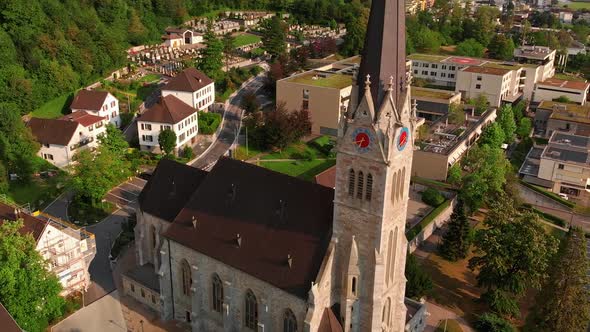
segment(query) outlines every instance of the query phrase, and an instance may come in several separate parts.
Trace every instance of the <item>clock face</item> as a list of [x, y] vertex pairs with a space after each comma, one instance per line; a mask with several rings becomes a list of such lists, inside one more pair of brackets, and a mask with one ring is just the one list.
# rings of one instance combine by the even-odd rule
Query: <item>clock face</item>
[[403, 151], [409, 141], [410, 135], [409, 131], [407, 127], [402, 127], [399, 134], [397, 141], [397, 146], [399, 151]]
[[370, 150], [370, 145], [373, 138], [373, 137], [371, 133], [368, 129], [362, 128], [358, 128], [353, 132], [352, 137], [353, 143], [356, 147], [358, 151], [362, 153], [366, 152]]

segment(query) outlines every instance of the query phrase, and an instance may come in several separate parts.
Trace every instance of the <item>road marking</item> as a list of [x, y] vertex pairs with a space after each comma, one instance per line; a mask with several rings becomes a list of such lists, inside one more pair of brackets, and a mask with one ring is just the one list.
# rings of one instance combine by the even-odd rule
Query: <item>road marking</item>
[[130, 182], [127, 182], [125, 183], [131, 185], [140, 189], [143, 189], [143, 187], [137, 185]]
[[136, 194], [130, 191], [124, 189], [119, 186], [117, 188], [122, 191], [126, 192], [134, 196], [138, 196], [138, 194]]
[[111, 195], [115, 197], [123, 200], [128, 202], [132, 202], [132, 201], [119, 196], [112, 193], [108, 193], [108, 195]]

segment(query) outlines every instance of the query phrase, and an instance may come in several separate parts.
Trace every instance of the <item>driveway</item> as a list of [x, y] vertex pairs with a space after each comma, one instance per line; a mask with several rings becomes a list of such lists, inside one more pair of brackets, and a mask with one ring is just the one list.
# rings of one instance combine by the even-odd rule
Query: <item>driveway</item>
[[121, 305], [120, 305], [118, 292], [114, 291], [101, 299], [79, 310], [58, 324], [52, 327], [51, 332], [93, 332], [116, 331], [126, 332], [127, 328], [125, 320], [123, 316]]
[[235, 141], [238, 133], [241, 128], [241, 124], [243, 115], [243, 111], [240, 106], [243, 97], [248, 93], [256, 93], [264, 85], [265, 75], [259, 75], [252, 80], [239, 90], [235, 96], [231, 98], [225, 111], [223, 125], [217, 138], [205, 152], [189, 165], [197, 168], [204, 169], [210, 169], [217, 161], [221, 156], [225, 155]]
[[147, 181], [138, 177], [134, 177], [130, 180], [125, 182], [117, 186], [109, 191], [105, 197], [106, 200], [114, 204], [119, 208], [128, 208], [131, 213], [135, 208], [139, 194], [140, 194]]

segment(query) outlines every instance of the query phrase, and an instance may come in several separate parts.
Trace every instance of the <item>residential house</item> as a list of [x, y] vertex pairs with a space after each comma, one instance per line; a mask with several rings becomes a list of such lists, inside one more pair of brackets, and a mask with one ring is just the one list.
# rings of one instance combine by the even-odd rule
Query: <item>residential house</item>
[[198, 119], [197, 110], [186, 104], [178, 98], [172, 95], [168, 95], [160, 98], [159, 102], [146, 110], [138, 117], [137, 122], [140, 147], [142, 151], [148, 151], [156, 153], [160, 153], [159, 136], [160, 132], [166, 129], [172, 130], [176, 135], [177, 139], [174, 151], [176, 153], [184, 146], [191, 146], [195, 143], [198, 131]]
[[64, 221], [44, 213], [32, 213], [25, 208], [3, 201], [0, 205], [0, 223], [14, 221], [18, 219], [23, 219], [23, 227], [19, 230], [21, 234], [31, 234], [36, 244], [36, 249], [48, 263], [47, 269], [55, 274], [63, 287], [62, 295], [86, 291], [90, 284], [89, 266], [96, 253], [96, 246], [94, 234], [90, 233]]
[[546, 137], [550, 137], [554, 131], [566, 132], [577, 135], [590, 136], [590, 106], [571, 103], [563, 103], [551, 101], [542, 101], [536, 108], [534, 120], [535, 127], [538, 132], [544, 132]]
[[27, 124], [35, 138], [41, 145], [38, 155], [54, 165], [61, 168], [70, 165], [76, 152], [82, 149], [95, 148], [99, 145], [98, 137], [106, 133], [106, 119], [102, 117], [91, 114], [84, 111], [80, 111], [63, 117], [58, 119], [50, 119], [32, 118]]
[[554, 78], [550, 78], [536, 84], [532, 100], [536, 102], [540, 102], [546, 100], [553, 100], [562, 97], [566, 97], [570, 101], [581, 105], [585, 105], [588, 96], [588, 92], [590, 85], [588, 82], [575, 80], [566, 80]]
[[106, 120], [118, 127], [120, 126], [121, 122], [119, 108], [119, 102], [110, 92], [81, 89], [75, 96], [70, 106], [72, 112], [85, 111], [98, 116], [106, 118]]
[[516, 48], [514, 51], [514, 58], [522, 67], [524, 79], [521, 83], [524, 83], [523, 92], [526, 99], [531, 99], [536, 83], [547, 79], [554, 76], [555, 72], [556, 50], [550, 49], [549, 47], [524, 45]]
[[163, 98], [169, 95], [173, 95], [191, 107], [201, 111], [207, 110], [215, 101], [215, 90], [214, 81], [198, 70], [194, 68], [187, 68], [171, 79], [162, 89], [161, 93]]

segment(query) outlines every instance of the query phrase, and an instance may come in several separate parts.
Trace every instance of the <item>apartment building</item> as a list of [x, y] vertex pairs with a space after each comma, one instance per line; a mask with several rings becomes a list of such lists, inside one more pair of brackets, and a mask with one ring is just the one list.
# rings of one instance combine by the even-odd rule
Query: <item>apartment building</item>
[[194, 68], [187, 68], [170, 80], [162, 89], [161, 93], [162, 97], [173, 95], [191, 107], [200, 111], [208, 109], [215, 101], [215, 92], [214, 81], [198, 70]]
[[171, 129], [176, 135], [177, 139], [174, 151], [176, 154], [184, 146], [191, 146], [195, 143], [198, 132], [198, 119], [197, 110], [173, 95], [169, 95], [160, 98], [159, 102], [148, 109], [138, 117], [137, 121], [140, 149], [143, 151], [149, 151], [155, 153], [161, 153], [159, 142], [159, 138], [160, 132], [166, 129]]
[[111, 94], [109, 92], [103, 91], [81, 89], [75, 96], [70, 106], [72, 113], [83, 111], [90, 113], [97, 116], [103, 117], [108, 121], [118, 127], [119, 127], [121, 123], [119, 111], [119, 104], [117, 99]]
[[566, 80], [554, 78], [549, 78], [541, 82], [536, 83], [532, 101], [539, 102], [546, 100], [553, 100], [562, 97], [566, 97], [570, 101], [584, 106], [588, 97], [588, 92], [590, 85], [590, 83], [583, 81]]
[[106, 133], [106, 119], [83, 111], [70, 114], [58, 119], [50, 119], [32, 118], [27, 124], [35, 138], [41, 145], [38, 155], [57, 167], [62, 168], [68, 166], [72, 163], [75, 153], [84, 149], [95, 149], [99, 144], [98, 138]]
[[456, 91], [460, 91], [464, 99], [476, 98], [482, 95], [486, 97], [491, 106], [498, 107], [504, 102], [513, 103], [523, 96], [522, 89], [526, 78], [522, 76], [522, 67], [515, 65], [492, 63], [487, 63], [480, 66], [470, 66], [459, 70], [457, 76]]
[[523, 76], [526, 78], [530, 77], [532, 79], [524, 79], [523, 95], [528, 99], [531, 99], [536, 83], [547, 79], [554, 76], [555, 72], [555, 65], [556, 51], [544, 46], [520, 46], [514, 50], [514, 57], [515, 61], [522, 65], [524, 72]]
[[447, 177], [449, 168], [459, 161], [462, 157], [479, 138], [484, 128], [494, 122], [497, 116], [496, 109], [492, 108], [480, 115], [474, 114], [473, 110], [466, 110], [465, 115], [465, 121], [462, 123], [451, 123], [448, 119], [448, 115], [442, 116], [433, 122], [429, 122], [428, 132], [425, 138], [416, 141], [412, 167], [412, 176], [417, 176], [440, 181], [445, 181]]
[[548, 145], [544, 149], [540, 158], [538, 177], [545, 180], [551, 181], [552, 187], [550, 188], [553, 192], [566, 194], [571, 198], [587, 205], [590, 199], [590, 161], [589, 157], [590, 147], [590, 138], [586, 136], [582, 136], [558, 131], [554, 131], [551, 135]]
[[353, 74], [360, 62], [360, 56], [355, 56], [277, 81], [276, 92], [277, 103], [284, 103], [287, 110], [291, 111], [305, 109], [309, 111], [312, 124], [312, 134], [337, 136], [340, 121], [343, 113], [347, 109], [351, 93], [353, 81]]
[[15, 205], [0, 197], [0, 223], [22, 219], [23, 225], [19, 232], [23, 234], [30, 234], [35, 241], [37, 250], [48, 263], [47, 269], [55, 274], [63, 287], [62, 295], [64, 296], [75, 292], [86, 291], [90, 284], [89, 266], [96, 253], [96, 246], [94, 234], [90, 233], [64, 221], [44, 213], [32, 213], [28, 208]]
[[563, 103], [551, 101], [542, 101], [537, 107], [535, 114], [534, 122], [537, 132], [544, 132], [546, 137], [550, 137], [554, 131], [566, 132], [577, 135], [590, 136], [590, 105], [582, 105], [571, 103]]
[[433, 121], [448, 113], [450, 105], [454, 103], [459, 105], [461, 102], [461, 93], [452, 91], [426, 88], [412, 86], [410, 94], [412, 99], [415, 103], [417, 116], [423, 118], [427, 121]]

